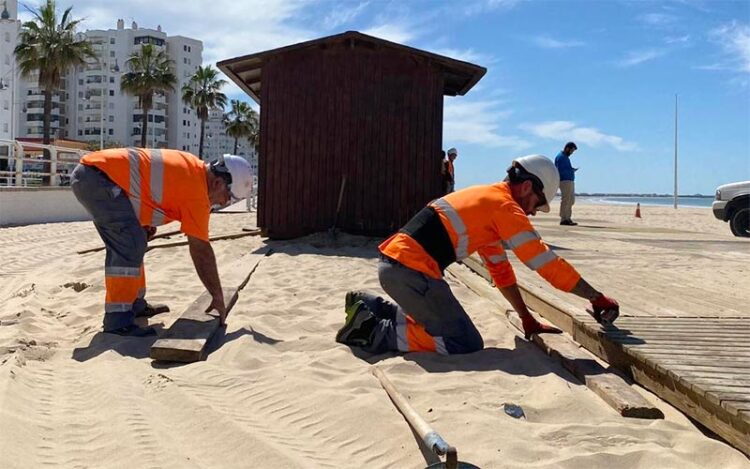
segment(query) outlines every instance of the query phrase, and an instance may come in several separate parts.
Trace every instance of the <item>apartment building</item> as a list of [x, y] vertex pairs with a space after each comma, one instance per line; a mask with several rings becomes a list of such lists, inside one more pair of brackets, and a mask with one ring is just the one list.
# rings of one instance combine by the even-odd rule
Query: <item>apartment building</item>
[[68, 129], [71, 138], [90, 141], [95, 146], [140, 146], [143, 112], [137, 98], [123, 92], [120, 86], [122, 75], [128, 72], [127, 60], [145, 44], [151, 44], [158, 50], [166, 52], [173, 62], [177, 82], [173, 91], [155, 95], [152, 108], [148, 113], [147, 147], [176, 148], [198, 153], [199, 121], [194, 111], [182, 103], [180, 90], [202, 62], [202, 43], [198, 40], [177, 36], [168, 36], [159, 25], [156, 29], [141, 28], [133, 21], [130, 28], [125, 28], [124, 20], [119, 19], [115, 30], [89, 30], [82, 34], [92, 43], [97, 55], [97, 60], [89, 60], [87, 64], [73, 72], [74, 77], [70, 81], [69, 91], [75, 102], [71, 109]]
[[[0, 139], [12, 139], [15, 135], [15, 123], [13, 116], [15, 109], [19, 102], [19, 84], [18, 75], [15, 64], [14, 50], [16, 46], [20, 23], [17, 19], [17, 0], [8, 0], [3, 3], [0, 13]], [[7, 152], [7, 148], [0, 147], [0, 152]]]
[[227, 135], [225, 126], [223, 120], [224, 112], [220, 109], [215, 108], [209, 111], [209, 118], [206, 122], [205, 130], [204, 149], [204, 160], [211, 161], [224, 154], [235, 154], [245, 157], [250, 163], [253, 168], [254, 175], [257, 174], [257, 157], [256, 150], [247, 139], [243, 138], [239, 139], [236, 154], [234, 151], [234, 138]]

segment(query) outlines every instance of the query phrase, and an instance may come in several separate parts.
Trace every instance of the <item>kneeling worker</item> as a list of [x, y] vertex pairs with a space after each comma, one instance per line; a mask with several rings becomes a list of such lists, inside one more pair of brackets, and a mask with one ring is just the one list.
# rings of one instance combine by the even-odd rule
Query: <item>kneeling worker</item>
[[212, 303], [207, 311], [216, 310], [223, 325], [225, 320], [226, 310], [215, 258], [209, 239], [209, 217], [212, 204], [225, 205], [231, 201], [243, 199], [251, 192], [251, 169], [248, 161], [236, 156], [226, 156], [210, 164], [206, 164], [194, 155], [176, 150], [129, 148], [103, 150], [85, 155], [71, 175], [71, 187], [78, 200], [91, 215], [95, 226], [106, 247], [105, 272], [106, 296], [104, 310], [104, 331], [120, 335], [133, 336], [156, 335], [153, 327], [141, 328], [134, 324], [135, 317], [150, 316], [157, 312], [145, 302], [145, 276], [143, 264], [147, 241], [153, 237], [156, 226], [175, 220], [181, 221], [181, 231], [187, 236], [190, 254], [198, 276], [212, 297]]
[[596, 318], [601, 321], [614, 321], [619, 313], [618, 303], [591, 287], [571, 265], [548, 248], [530, 223], [528, 215], [535, 215], [537, 211], [549, 212], [549, 203], [559, 188], [559, 174], [553, 162], [542, 155], [529, 155], [514, 160], [504, 182], [467, 188], [436, 199], [412, 218], [403, 228], [380, 245], [381, 258], [378, 269], [381, 286], [397, 304], [364, 292], [349, 292], [346, 297], [346, 322], [335, 337], [338, 342], [359, 347], [374, 354], [391, 350], [404, 352], [433, 351], [443, 354], [469, 353], [483, 349], [483, 339], [443, 278], [443, 271], [447, 266], [476, 252], [480, 254], [496, 285], [521, 318], [526, 338], [536, 333], [561, 332], [557, 329], [543, 325], [530, 315], [520, 293], [506, 250], [511, 248], [519, 259], [557, 288], [590, 300]]

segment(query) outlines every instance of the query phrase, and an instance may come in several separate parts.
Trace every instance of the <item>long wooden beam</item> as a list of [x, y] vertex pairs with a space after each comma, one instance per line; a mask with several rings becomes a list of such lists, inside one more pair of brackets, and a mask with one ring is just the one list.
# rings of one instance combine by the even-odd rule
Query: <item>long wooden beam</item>
[[[564, 335], [532, 335], [533, 342], [549, 355], [561, 362], [563, 366], [623, 417], [654, 419], [664, 419], [663, 413], [639, 394], [620, 376], [606, 369], [593, 357]], [[521, 332], [522, 328], [516, 312], [507, 309], [507, 303], [501, 293], [471, 271], [460, 266], [449, 266], [448, 272], [477, 294], [492, 302], [499, 308], [505, 310], [509, 322]]]
[[[678, 347], [678, 345], [649, 344], [645, 339], [643, 347], [620, 343], [608, 337], [610, 328], [605, 329], [587, 315], [577, 313], [572, 306], [566, 304], [540, 289], [519, 284], [523, 298], [529, 307], [566, 332], [579, 344], [612, 366], [627, 374], [632, 379], [696, 420], [750, 457], [750, 412], [737, 402], [748, 402], [748, 393], [727, 392], [726, 388], [711, 386], [702, 381], [694, 381], [691, 373], [699, 371], [720, 371], [723, 376], [745, 375], [747, 369], [723, 365], [719, 357], [714, 365], [665, 363], [660, 357], [648, 356], [648, 350], [653, 347]], [[632, 318], [620, 316], [617, 327], [625, 330], [632, 321], [635, 328], [639, 323], [650, 324], [667, 323], [672, 319], [689, 323], [700, 323], [693, 318]], [[462, 261], [464, 265], [488, 280], [489, 274], [479, 259], [471, 258]], [[683, 339], [685, 348], [690, 348], [691, 339]], [[724, 318], [703, 318], [718, 321]], [[732, 324], [737, 321], [729, 319]], [[723, 346], [723, 350], [731, 350]]]

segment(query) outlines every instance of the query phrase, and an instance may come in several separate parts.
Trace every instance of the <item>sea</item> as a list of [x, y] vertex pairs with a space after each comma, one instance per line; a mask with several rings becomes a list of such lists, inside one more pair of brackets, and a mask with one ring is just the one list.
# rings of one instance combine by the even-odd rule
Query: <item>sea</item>
[[[581, 202], [585, 201], [589, 203], [600, 204], [629, 205], [636, 205], [638, 202], [642, 205], [661, 206], [673, 206], [675, 199], [671, 196], [666, 197], [650, 196], [603, 196], [576, 196]], [[693, 207], [710, 208], [714, 199], [713, 197], [678, 196], [678, 206]]]

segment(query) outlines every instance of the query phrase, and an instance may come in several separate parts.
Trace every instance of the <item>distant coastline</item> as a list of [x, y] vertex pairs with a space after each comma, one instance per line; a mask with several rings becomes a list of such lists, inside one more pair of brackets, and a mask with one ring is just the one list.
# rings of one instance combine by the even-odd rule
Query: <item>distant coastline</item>
[[[576, 193], [576, 196], [585, 197], [637, 197], [660, 198], [674, 198], [673, 194], [642, 193]], [[704, 198], [713, 199], [715, 195], [691, 194], [679, 194], [678, 198]]]
[[[674, 203], [674, 196], [661, 194], [610, 194], [588, 193], [575, 194], [579, 200], [583, 202], [598, 204], [631, 205], [635, 205], [639, 203], [642, 205], [665, 206], [672, 206]], [[698, 195], [682, 195], [678, 196], [678, 206], [695, 207], [710, 208], [714, 200], [714, 196]]]

